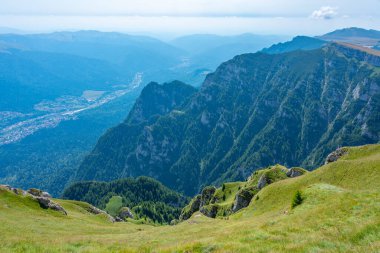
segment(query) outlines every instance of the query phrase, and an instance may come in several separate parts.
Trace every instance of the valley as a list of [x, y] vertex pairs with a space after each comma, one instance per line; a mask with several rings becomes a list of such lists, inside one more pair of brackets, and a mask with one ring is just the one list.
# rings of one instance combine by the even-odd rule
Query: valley
[[[17, 112], [0, 112], [3, 117], [0, 118], [0, 125], [2, 128], [0, 131], [0, 145], [8, 144], [19, 141], [28, 136], [42, 129], [55, 127], [63, 121], [71, 120], [75, 120], [81, 112], [98, 107], [127, 94], [140, 87], [143, 75], [142, 73], [136, 73], [135, 77], [129, 85], [116, 85], [118, 89], [107, 91], [100, 91], [84, 90], [81, 97], [69, 96], [64, 96], [57, 98], [53, 101], [45, 100], [35, 105], [34, 106], [34, 111], [28, 114], [24, 114]], [[119, 89], [124, 86], [124, 89]]]

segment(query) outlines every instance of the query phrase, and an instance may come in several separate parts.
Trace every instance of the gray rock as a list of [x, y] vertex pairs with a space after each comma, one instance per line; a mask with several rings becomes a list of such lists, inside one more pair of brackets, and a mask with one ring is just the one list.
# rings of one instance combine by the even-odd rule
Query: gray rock
[[339, 148], [337, 149], [328, 155], [325, 161], [325, 165], [326, 164], [337, 161], [338, 159], [347, 153], [347, 149], [345, 148]]
[[12, 191], [13, 188], [11, 186], [7, 185], [0, 185], [0, 189], [3, 189], [7, 190]]
[[18, 195], [24, 196], [29, 195], [30, 195], [29, 193], [21, 189], [10, 187], [12, 186], [6, 185], [0, 185], [0, 189], [4, 189], [12, 192]]
[[134, 216], [131, 211], [128, 207], [125, 207], [121, 208], [121, 209], [119, 213], [119, 217], [124, 220], [127, 218], [135, 219], [134, 218]]
[[200, 207], [204, 206], [209, 204], [216, 190], [217, 189], [213, 186], [208, 186], [203, 189], [201, 195]]
[[54, 202], [49, 198], [45, 197], [34, 197], [36, 196], [32, 197], [39, 203], [42, 208], [46, 209], [50, 209], [61, 212], [62, 213], [65, 215], [67, 215], [67, 213], [63, 207], [58, 204]]
[[96, 215], [101, 214], [105, 215], [106, 217], [107, 215], [108, 220], [113, 223], [114, 222], [116, 221], [115, 218], [110, 215], [106, 212], [102, 210], [91, 205], [87, 208], [87, 211], [91, 213]]
[[124, 222], [124, 219], [120, 218], [122, 217], [117, 216], [114, 218], [115, 222]]
[[51, 200], [51, 195], [46, 192], [42, 192], [42, 191], [38, 189], [32, 188], [27, 191], [25, 191], [21, 189], [13, 188], [8, 185], [0, 185], [0, 188], [6, 189], [14, 193], [15, 194], [25, 196], [29, 196], [33, 199], [39, 203], [40, 207], [44, 208], [45, 209], [50, 209], [56, 211], [58, 211], [65, 215], [67, 215], [67, 213], [65, 209], [57, 203]]
[[215, 218], [217, 214], [218, 210], [218, 207], [215, 205], [207, 205], [209, 206], [204, 206], [200, 208], [200, 212], [206, 216], [211, 218]]
[[306, 170], [305, 170], [301, 168], [296, 167], [292, 167], [294, 168], [289, 169], [287, 173], [285, 174], [289, 177], [292, 178], [300, 176], [306, 173]]
[[42, 195], [43, 191], [40, 190], [35, 188], [31, 188], [28, 190], [26, 191], [33, 196], [38, 197], [43, 197]]
[[248, 189], [243, 189], [238, 192], [235, 197], [234, 203], [232, 208], [232, 212], [236, 212], [241, 209], [247, 207], [250, 203], [254, 195], [255, 190], [250, 188]]
[[53, 197], [47, 192], [42, 192], [41, 195], [42, 197], [51, 198]]
[[260, 189], [264, 188], [268, 183], [268, 181], [267, 183], [268, 179], [265, 173], [260, 177], [260, 178], [257, 185], [257, 188]]

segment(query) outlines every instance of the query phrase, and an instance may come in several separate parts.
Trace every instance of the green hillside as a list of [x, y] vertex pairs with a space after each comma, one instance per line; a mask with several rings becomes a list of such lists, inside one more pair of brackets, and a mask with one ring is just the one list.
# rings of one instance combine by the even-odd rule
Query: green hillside
[[[337, 161], [327, 164], [316, 170], [298, 177], [275, 182], [263, 188], [249, 206], [226, 218], [210, 219], [197, 212], [190, 219], [173, 226], [161, 226], [139, 225], [128, 222], [110, 223], [104, 215], [94, 215], [87, 212], [88, 204], [81, 202], [54, 199], [67, 210], [67, 216], [55, 211], [43, 209], [29, 197], [22, 197], [4, 189], [0, 189], [0, 247], [3, 252], [380, 252], [380, 145], [369, 145], [346, 149], [347, 153]], [[290, 206], [297, 190], [301, 193], [303, 202], [294, 208]]]

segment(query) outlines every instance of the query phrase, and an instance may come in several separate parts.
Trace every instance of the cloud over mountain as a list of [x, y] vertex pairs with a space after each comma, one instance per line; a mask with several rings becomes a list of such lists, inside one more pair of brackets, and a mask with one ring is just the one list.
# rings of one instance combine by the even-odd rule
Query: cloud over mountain
[[337, 16], [338, 13], [337, 10], [339, 8], [335, 7], [328, 6], [324, 6], [319, 9], [314, 11], [311, 15], [311, 18], [318, 19], [326, 19], [324, 20], [332, 19]]

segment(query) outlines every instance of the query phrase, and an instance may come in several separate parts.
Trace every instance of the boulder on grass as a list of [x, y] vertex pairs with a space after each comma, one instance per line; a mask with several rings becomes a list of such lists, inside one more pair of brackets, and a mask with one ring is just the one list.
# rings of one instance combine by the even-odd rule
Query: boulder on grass
[[288, 177], [292, 178], [300, 176], [308, 172], [304, 169], [299, 167], [292, 167], [294, 168], [290, 168], [286, 174]]
[[325, 165], [326, 164], [337, 161], [338, 159], [347, 153], [347, 149], [345, 148], [339, 148], [337, 149], [328, 155], [325, 161]]
[[45, 197], [33, 197], [40, 205], [42, 208], [46, 209], [50, 209], [61, 212], [62, 213], [65, 215], [67, 215], [67, 213], [63, 207], [58, 204], [54, 202], [49, 198]]

